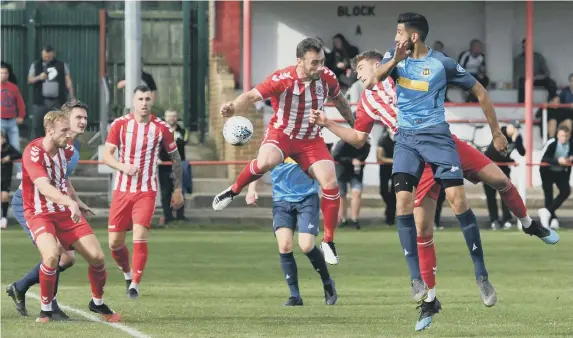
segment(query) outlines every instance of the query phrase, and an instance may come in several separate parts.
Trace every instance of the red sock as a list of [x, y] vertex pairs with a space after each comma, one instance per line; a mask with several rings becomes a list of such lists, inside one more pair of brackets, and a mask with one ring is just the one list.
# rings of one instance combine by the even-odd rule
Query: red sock
[[256, 159], [247, 164], [246, 166], [239, 175], [236, 180], [232, 187], [232, 191], [237, 194], [241, 192], [242, 189], [250, 184], [250, 183], [255, 181], [261, 177], [265, 172], [260, 170], [257, 164], [257, 160]]
[[417, 236], [417, 244], [420, 270], [423, 280], [430, 289], [434, 288], [436, 284], [436, 278], [435, 274], [436, 264], [436, 256], [434, 244], [433, 236], [423, 237]]
[[101, 299], [103, 298], [104, 288], [106, 281], [107, 276], [106, 269], [104, 264], [97, 266], [89, 266], [88, 271], [88, 275], [91, 287], [92, 293], [93, 298]]
[[47, 310], [51, 311], [52, 310], [47, 307], [51, 307], [51, 303], [53, 299], [54, 295], [55, 286], [56, 280], [56, 268], [51, 268], [42, 263], [40, 267], [39, 279], [40, 283], [40, 288], [41, 302], [42, 310]]
[[136, 284], [140, 283], [142, 276], [147, 260], [148, 253], [147, 240], [133, 240], [133, 254], [132, 258], [133, 274], [132, 282]]
[[111, 250], [112, 256], [120, 269], [125, 273], [126, 273], [130, 272], [129, 253], [128, 248], [124, 245], [121, 246], [121, 247], [114, 250], [113, 249]]
[[508, 185], [505, 189], [499, 190], [500, 197], [505, 204], [514, 215], [519, 218], [523, 218], [527, 216], [527, 210], [522, 198], [514, 185], [508, 180]]
[[340, 199], [339, 188], [337, 187], [333, 189], [323, 189], [322, 192], [321, 206], [321, 210], [323, 214], [324, 222], [324, 242], [332, 242], [334, 239], [334, 233], [336, 226], [340, 204]]

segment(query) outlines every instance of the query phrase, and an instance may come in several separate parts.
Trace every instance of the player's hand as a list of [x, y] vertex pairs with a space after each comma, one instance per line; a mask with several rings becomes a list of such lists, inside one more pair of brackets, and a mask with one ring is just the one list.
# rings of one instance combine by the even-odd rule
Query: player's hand
[[399, 62], [406, 59], [411, 53], [409, 49], [409, 43], [408, 39], [403, 39], [401, 40], [396, 42], [396, 46], [393, 58], [396, 62]]
[[91, 209], [91, 208], [86, 205], [86, 204], [81, 201], [79, 201], [78, 204], [78, 206], [80, 210], [81, 211], [83, 216], [86, 217], [91, 214], [91, 215], [95, 215], [95, 214]]
[[256, 203], [258, 199], [258, 193], [255, 191], [257, 190], [249, 190], [245, 198], [247, 205], [257, 205]]
[[136, 165], [128, 163], [125, 163], [124, 162], [122, 171], [129, 176], [134, 176], [137, 172], [138, 174], [139, 169]]
[[220, 109], [220, 111], [224, 118], [225, 117], [229, 117], [233, 116], [235, 112], [235, 108], [233, 103], [232, 102], [228, 102], [228, 103], [223, 104]]
[[80, 219], [81, 219], [82, 213], [78, 205], [74, 200], [69, 207], [69, 208], [71, 212], [71, 219], [72, 219], [74, 223], [79, 223]]
[[508, 150], [507, 148], [508, 144], [507, 139], [501, 132], [497, 132], [493, 134], [493, 141], [495, 149], [503, 156], [507, 156]]
[[183, 190], [179, 188], [174, 190], [171, 199], [171, 206], [174, 210], [178, 210], [179, 209], [183, 206], [184, 202], [184, 197], [182, 191]]
[[320, 126], [323, 127], [327, 124], [328, 120], [325, 113], [323, 112], [324, 111], [311, 109], [310, 111], [310, 115], [309, 120], [310, 124], [315, 124]]

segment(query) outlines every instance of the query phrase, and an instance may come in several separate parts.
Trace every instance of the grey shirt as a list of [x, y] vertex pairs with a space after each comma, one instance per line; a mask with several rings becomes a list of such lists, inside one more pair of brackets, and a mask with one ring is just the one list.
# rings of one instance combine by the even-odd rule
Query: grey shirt
[[[519, 84], [519, 78], [525, 78], [525, 55], [526, 54], [522, 53], [514, 59], [513, 68], [513, 75], [514, 85], [516, 88]], [[533, 75], [544, 75], [549, 76], [549, 70], [546, 64], [544, 57], [540, 53], [534, 52], [533, 57]]]
[[[51, 67], [47, 68], [46, 63], [42, 63], [43, 68], [43, 72], [44, 72], [48, 75], [47, 79], [43, 81], [42, 86], [42, 96], [45, 98], [57, 99], [59, 95], [59, 84], [56, 79], [57, 75], [57, 71], [55, 67]], [[33, 62], [29, 70], [28, 76], [37, 76], [41, 74], [35, 74], [35, 66]], [[65, 76], [69, 76], [69, 68], [67, 64], [68, 63], [64, 63], [65, 72]]]

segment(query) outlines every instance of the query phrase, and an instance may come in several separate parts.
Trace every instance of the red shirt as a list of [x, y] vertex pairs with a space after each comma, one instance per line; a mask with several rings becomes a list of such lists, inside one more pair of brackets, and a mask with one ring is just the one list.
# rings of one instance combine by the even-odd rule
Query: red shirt
[[335, 75], [332, 71], [325, 67], [318, 80], [304, 82], [299, 79], [296, 72], [296, 66], [291, 66], [283, 69], [278, 70], [272, 74], [261, 83], [255, 87], [263, 99], [271, 98], [272, 106], [275, 113], [270, 121], [269, 126], [281, 131], [290, 136], [299, 139], [314, 139], [319, 133], [320, 126], [309, 124], [310, 109], [323, 109], [323, 105], [327, 97], [333, 98], [340, 94], [340, 87]]
[[361, 132], [370, 133], [374, 124], [378, 121], [395, 132], [397, 129], [397, 117], [398, 109], [396, 105], [397, 100], [394, 81], [389, 77], [378, 84], [371, 90], [365, 90], [362, 94], [359, 101], [356, 113], [356, 119], [354, 129]]
[[1, 110], [0, 114], [2, 119], [12, 119], [17, 117], [24, 118], [26, 114], [25, 106], [24, 101], [22, 97], [18, 87], [14, 84], [7, 81], [1, 84]]
[[174, 137], [167, 124], [156, 116], [152, 115], [149, 122], [145, 123], [138, 123], [134, 118], [133, 113], [116, 119], [111, 125], [107, 138], [106, 143], [114, 145], [118, 148], [119, 162], [135, 164], [140, 169], [138, 173], [133, 176], [129, 176], [121, 171], [117, 173], [114, 185], [114, 190], [118, 190], [122, 192], [138, 192], [157, 191], [157, 177], [158, 155], [162, 144], [168, 153], [178, 150]]
[[56, 204], [48, 199], [41, 193], [34, 183], [37, 180], [44, 177], [49, 179], [51, 185], [55, 187], [62, 193], [68, 195], [68, 190], [66, 176], [67, 165], [74, 153], [74, 148], [70, 143], [63, 149], [58, 149], [54, 156], [50, 156], [43, 146], [42, 143], [44, 137], [35, 140], [28, 144], [24, 150], [22, 157], [22, 180], [21, 185], [24, 210], [26, 217], [42, 214], [70, 212], [67, 206]]

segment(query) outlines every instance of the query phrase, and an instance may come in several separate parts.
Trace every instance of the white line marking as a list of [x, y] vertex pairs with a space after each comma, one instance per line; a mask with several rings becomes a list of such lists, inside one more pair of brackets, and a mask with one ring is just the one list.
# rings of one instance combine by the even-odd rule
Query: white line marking
[[[94, 322], [101, 323], [122, 331], [128, 334], [133, 337], [138, 338], [151, 338], [151, 337], [135, 329], [129, 327], [125, 325], [117, 323], [110, 323], [103, 320], [87, 312], [80, 310], [76, 308], [64, 305], [62, 303], [58, 302], [59, 307], [64, 310], [74, 313], [87, 319]], [[40, 296], [32, 292], [27, 292], [25, 295], [40, 301]]]

